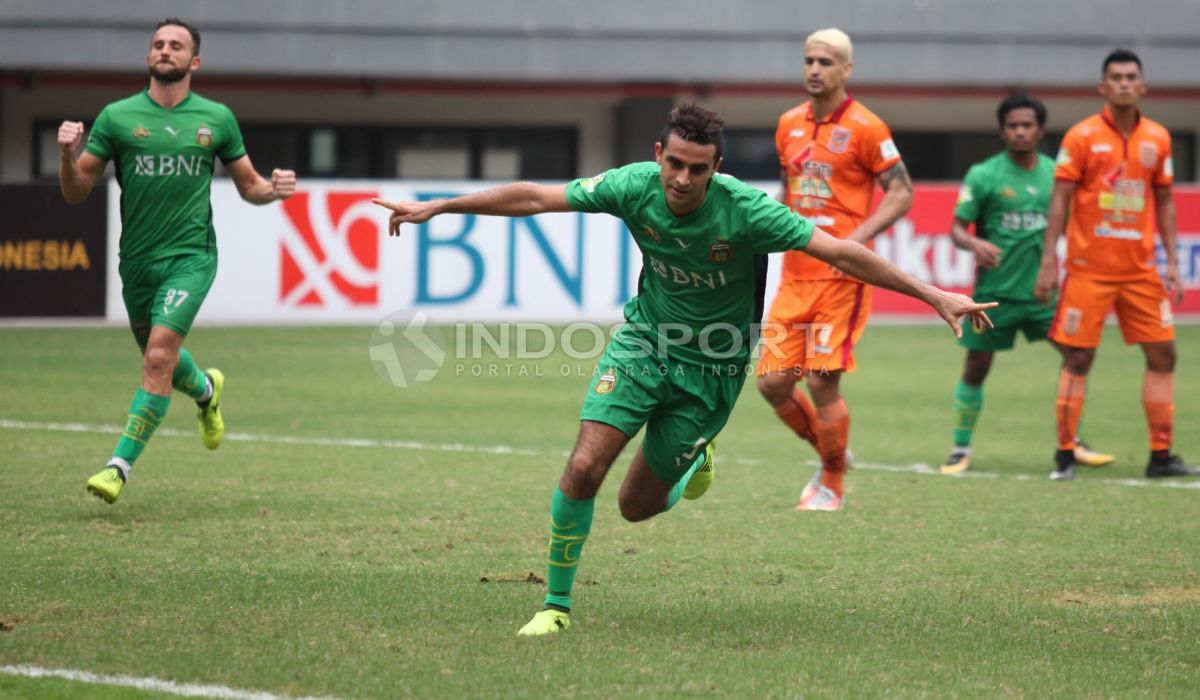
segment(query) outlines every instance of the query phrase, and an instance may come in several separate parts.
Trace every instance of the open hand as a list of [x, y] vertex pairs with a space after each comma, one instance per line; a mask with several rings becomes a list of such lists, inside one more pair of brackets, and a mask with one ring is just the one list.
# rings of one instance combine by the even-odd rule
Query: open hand
[[934, 308], [954, 331], [956, 338], [962, 338], [962, 328], [959, 320], [964, 316], [968, 316], [971, 326], [978, 331], [994, 327], [992, 321], [984, 311], [998, 306], [998, 302], [977, 303], [969, 297], [965, 295], [938, 290], [938, 296], [932, 304]]
[[400, 225], [404, 223], [418, 224], [426, 222], [436, 214], [436, 201], [424, 202], [405, 202], [395, 203], [376, 198], [371, 201], [376, 204], [390, 210], [389, 225], [389, 235], [398, 237]]

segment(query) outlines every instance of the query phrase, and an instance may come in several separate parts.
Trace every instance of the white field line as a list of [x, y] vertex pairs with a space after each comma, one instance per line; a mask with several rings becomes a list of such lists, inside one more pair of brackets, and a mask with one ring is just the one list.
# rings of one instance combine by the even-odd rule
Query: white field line
[[107, 675], [69, 669], [52, 669], [23, 665], [0, 665], [0, 673], [8, 675], [32, 678], [55, 678], [82, 683], [133, 688], [144, 691], [157, 692], [187, 697], [214, 698], [225, 700], [332, 700], [331, 698], [295, 697], [257, 691], [250, 691], [216, 685], [182, 684], [167, 680], [152, 678], [141, 678], [122, 675]]
[[[338, 438], [318, 436], [297, 436], [226, 432], [225, 440], [239, 442], [346, 447], [397, 449], [402, 450], [524, 456], [561, 459], [569, 456], [567, 451], [538, 450], [501, 445], [485, 445], [363, 438]], [[34, 431], [68, 432], [119, 435], [123, 429], [119, 426], [73, 423], [36, 422], [0, 418], [0, 429]], [[1200, 490], [1200, 479], [1177, 479], [1087, 478], [1085, 483], [1127, 487], [1150, 487]], [[926, 463], [892, 464], [855, 461], [853, 468], [874, 471], [942, 476], [938, 468]], [[1044, 481], [1047, 476], [1026, 474], [1005, 474], [983, 471], [967, 471], [953, 478], [1007, 479], [1025, 481]], [[154, 432], [156, 436], [195, 438], [195, 432], [161, 428]], [[734, 457], [725, 460], [744, 465], [762, 465], [766, 460]], [[1080, 470], [1085, 472], [1089, 469], [1081, 466]]]

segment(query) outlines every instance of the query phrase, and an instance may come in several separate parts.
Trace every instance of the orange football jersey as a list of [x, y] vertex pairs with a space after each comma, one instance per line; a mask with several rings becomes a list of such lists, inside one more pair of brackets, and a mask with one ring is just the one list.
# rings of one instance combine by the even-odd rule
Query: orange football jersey
[[1065, 268], [1069, 274], [1097, 280], [1126, 280], [1158, 274], [1154, 259], [1155, 209], [1154, 187], [1171, 186], [1173, 179], [1170, 134], [1161, 125], [1141, 115], [1128, 139], [1123, 137], [1106, 106], [1103, 111], [1076, 124], [1064, 136], [1056, 162], [1055, 179], [1077, 183], [1066, 228], [1068, 244]]
[[[873, 197], [877, 175], [899, 163], [901, 158], [886, 124], [865, 106], [849, 97], [835, 111], [819, 122], [814, 120], [809, 101], [781, 115], [776, 134], [776, 144], [781, 166], [787, 175], [786, 203], [825, 231], [840, 238], [847, 238], [867, 215]], [[839, 278], [845, 275], [825, 264], [797, 250], [785, 253], [782, 281]]]

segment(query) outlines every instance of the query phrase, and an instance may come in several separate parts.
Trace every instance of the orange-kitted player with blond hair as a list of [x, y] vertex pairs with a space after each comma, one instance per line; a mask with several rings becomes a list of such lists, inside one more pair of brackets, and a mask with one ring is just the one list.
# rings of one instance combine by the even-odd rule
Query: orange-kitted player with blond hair
[[[878, 116], [848, 95], [845, 87], [853, 69], [851, 39], [839, 29], [825, 29], [813, 33], [805, 40], [805, 89], [811, 99], [781, 115], [776, 134], [776, 144], [781, 166], [781, 201], [832, 235], [866, 245], [912, 207], [912, 183], [887, 126]], [[848, 461], [849, 411], [839, 389], [841, 374], [855, 370], [853, 350], [864, 329], [871, 306], [871, 287], [806, 254], [794, 251], [785, 253], [782, 280], [763, 332], [763, 342], [758, 369], [758, 388], [783, 422], [818, 451], [822, 466], [803, 491], [796, 510], [840, 510], [843, 502], [843, 480]], [[885, 193], [878, 207], [868, 215], [877, 181]], [[806, 380], [812, 402], [798, 384]]]

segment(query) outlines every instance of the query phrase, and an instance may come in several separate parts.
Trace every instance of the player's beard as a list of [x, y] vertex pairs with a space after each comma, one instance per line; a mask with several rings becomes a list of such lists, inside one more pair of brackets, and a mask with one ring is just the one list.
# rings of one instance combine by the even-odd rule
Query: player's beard
[[185, 78], [189, 73], [189, 66], [177, 68], [169, 63], [156, 63], [149, 68], [150, 77], [162, 83], [175, 83]]

